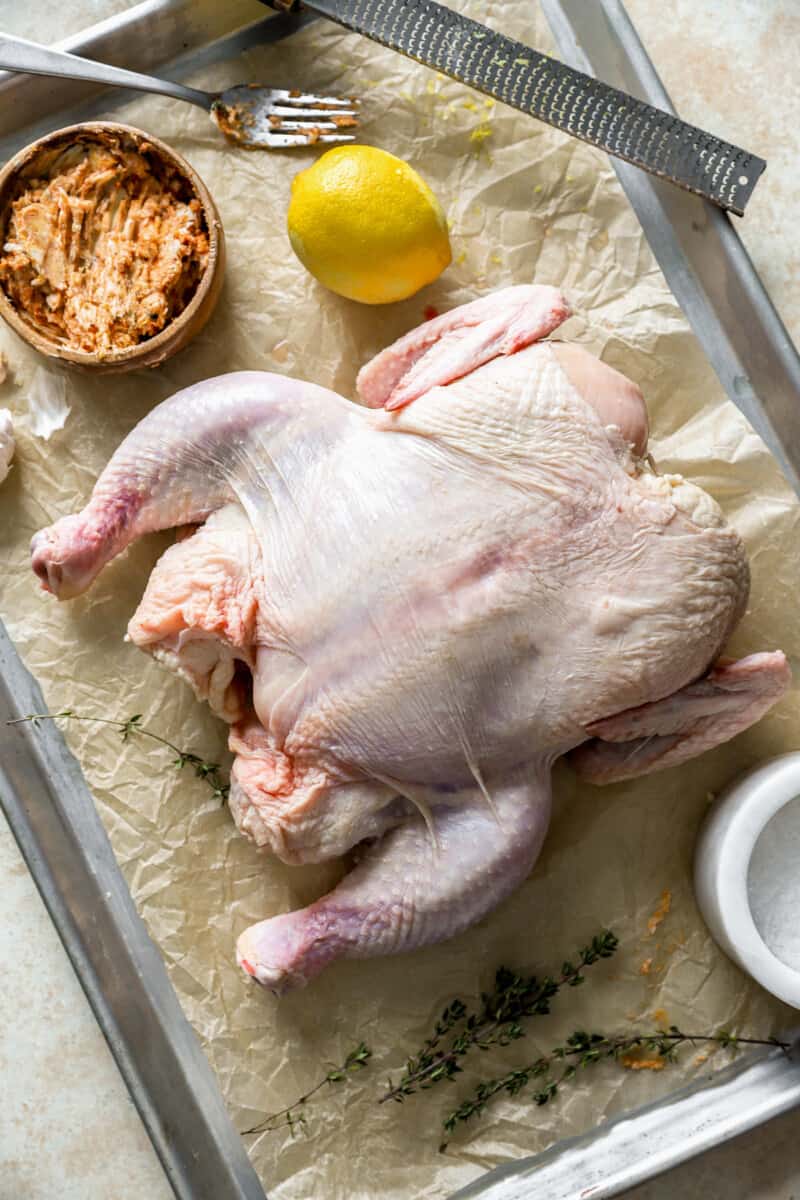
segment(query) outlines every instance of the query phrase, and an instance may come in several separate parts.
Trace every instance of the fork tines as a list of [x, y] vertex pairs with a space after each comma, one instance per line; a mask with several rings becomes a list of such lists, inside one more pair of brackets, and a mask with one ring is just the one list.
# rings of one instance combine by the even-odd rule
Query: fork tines
[[293, 90], [281, 90], [273, 89], [271, 94], [274, 102], [280, 103], [291, 107], [333, 110], [348, 110], [352, 116], [359, 105], [359, 100], [355, 97], [320, 96], [310, 94], [306, 94]]
[[306, 144], [348, 142], [354, 140], [354, 131], [358, 125], [357, 107], [359, 102], [353, 97], [331, 97], [287, 91], [276, 91], [274, 95], [276, 102], [271, 107], [268, 117], [270, 128], [268, 135], [269, 143], [277, 147], [287, 147]]
[[216, 121], [228, 136], [250, 147], [281, 148], [353, 141], [358, 122], [358, 100], [354, 97], [321, 96], [288, 89], [273, 89], [255, 85], [240, 86], [224, 92], [218, 102]]

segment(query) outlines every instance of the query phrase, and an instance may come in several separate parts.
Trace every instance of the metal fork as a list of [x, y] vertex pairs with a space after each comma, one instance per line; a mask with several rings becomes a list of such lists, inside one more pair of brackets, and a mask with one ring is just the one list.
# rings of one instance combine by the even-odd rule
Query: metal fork
[[238, 85], [219, 93], [208, 93], [172, 82], [86, 59], [5, 34], [0, 34], [0, 68], [27, 73], [67, 77], [161, 94], [193, 104], [206, 110], [227, 137], [249, 148], [279, 149], [316, 143], [352, 142], [357, 124], [357, 98], [321, 96], [251, 84]]

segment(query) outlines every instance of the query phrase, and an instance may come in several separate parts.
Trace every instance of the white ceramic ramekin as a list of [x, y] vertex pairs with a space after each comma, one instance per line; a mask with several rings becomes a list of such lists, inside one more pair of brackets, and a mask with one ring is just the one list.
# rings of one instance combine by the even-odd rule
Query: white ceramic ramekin
[[789, 1005], [800, 1008], [800, 973], [777, 958], [765, 943], [754, 922], [748, 894], [748, 871], [754, 848], [765, 826], [778, 811], [800, 795], [800, 752], [793, 752], [768, 761], [737, 781], [717, 800], [700, 834], [696, 848], [694, 878], [696, 899], [714, 939], [729, 956], [767, 990]]

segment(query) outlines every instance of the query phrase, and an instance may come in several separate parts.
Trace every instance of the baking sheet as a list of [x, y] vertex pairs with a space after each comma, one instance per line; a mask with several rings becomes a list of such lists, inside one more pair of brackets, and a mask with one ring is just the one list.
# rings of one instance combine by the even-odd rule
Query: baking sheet
[[[350, 35], [319, 23], [278, 47], [256, 53], [190, 81], [216, 87], [249, 78], [360, 92], [367, 102], [366, 138], [418, 164], [442, 199], [452, 222], [455, 264], [440, 282], [400, 307], [367, 311], [323, 292], [292, 261], [282, 226], [291, 174], [315, 156], [248, 155], [227, 149], [201, 113], [147, 97], [114, 114], [168, 139], [191, 160], [215, 193], [228, 234], [230, 263], [223, 305], [197, 344], [157, 373], [102, 382], [68, 377], [68, 423], [46, 443], [22, 435], [18, 464], [2, 491], [0, 606], [13, 635], [53, 707], [145, 717], [143, 722], [204, 755], [220, 753], [224, 734], [180, 684], [120, 640], [149, 568], [170, 538], [153, 537], [106, 570], [90, 596], [62, 607], [34, 592], [25, 547], [33, 530], [80, 505], [119, 439], [155, 401], [200, 377], [247, 366], [298, 374], [350, 394], [357, 368], [370, 354], [421, 319], [424, 306], [447, 307], [511, 282], [560, 282], [579, 311], [572, 334], [642, 384], [650, 406], [654, 453], [663, 470], [680, 470], [715, 494], [748, 541], [755, 576], [751, 612], [736, 635], [735, 652], [780, 647], [796, 654], [791, 610], [800, 572], [792, 554], [798, 509], [766, 451], [722, 393], [660, 276], [604, 157]], [[557, 1105], [539, 1111], [518, 1100], [496, 1105], [472, 1136], [459, 1135], [441, 1157], [436, 1121], [461, 1093], [444, 1087], [399, 1107], [374, 1105], [384, 1075], [418, 1045], [446, 1000], [486, 985], [496, 964], [551, 967], [602, 924], [613, 926], [624, 942], [617, 960], [593, 971], [588, 988], [567, 995], [562, 1014], [537, 1023], [525, 1043], [476, 1064], [488, 1075], [536, 1054], [577, 1024], [617, 1029], [653, 1013], [696, 1029], [728, 1023], [759, 1033], [787, 1023], [787, 1012], [748, 982], [711, 945], [690, 900], [691, 845], [709, 796], [741, 767], [797, 744], [797, 704], [790, 698], [755, 730], [683, 770], [601, 791], [577, 785], [564, 768], [557, 773], [557, 809], [550, 837], [535, 875], [499, 913], [452, 943], [399, 960], [337, 966], [307, 991], [278, 1002], [249, 987], [232, 963], [233, 938], [249, 922], [307, 901], [335, 877], [336, 867], [294, 870], [262, 859], [236, 832], [199, 783], [174, 777], [164, 756], [140, 742], [121, 748], [114, 734], [72, 726], [66, 734], [81, 759], [134, 896], [166, 960], [175, 988], [204, 1043], [240, 1129], [293, 1099], [361, 1037], [372, 1045], [377, 1063], [348, 1090], [331, 1090], [311, 1112], [308, 1139], [271, 1134], [249, 1143], [264, 1184], [276, 1196], [445, 1195], [498, 1161], [518, 1157], [677, 1085], [686, 1072], [624, 1074], [604, 1067]], [[542, 48], [550, 44], [544, 24], [525, 2], [463, 7], [492, 22]], [[0, 402], [22, 414], [38, 361], [2, 331], [15, 378], [0, 390]], [[646, 923], [665, 889], [672, 894], [672, 910], [650, 939]], [[722, 1056], [693, 1069], [708, 1072]]]

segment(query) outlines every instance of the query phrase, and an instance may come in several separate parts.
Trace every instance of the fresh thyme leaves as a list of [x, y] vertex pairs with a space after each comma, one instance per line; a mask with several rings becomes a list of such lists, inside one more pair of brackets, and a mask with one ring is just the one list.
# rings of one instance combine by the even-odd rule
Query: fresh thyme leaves
[[[578, 952], [576, 961], [565, 961], [558, 976], [524, 976], [502, 967], [496, 973], [494, 990], [483, 994], [472, 1011], [460, 998], [451, 1002], [436, 1023], [434, 1030], [417, 1054], [408, 1060], [399, 1081], [390, 1083], [378, 1102], [399, 1101], [446, 1079], [451, 1080], [463, 1070], [462, 1061], [471, 1050], [508, 1045], [524, 1036], [523, 1020], [549, 1013], [551, 1002], [563, 987], [575, 987], [584, 982], [584, 969], [615, 954], [619, 941], [611, 931], [602, 931]], [[548, 1053], [495, 1079], [485, 1080], [443, 1120], [444, 1135], [451, 1135], [457, 1126], [483, 1113], [494, 1098], [502, 1093], [515, 1097], [531, 1086], [529, 1099], [539, 1107], [552, 1101], [563, 1087], [583, 1069], [610, 1058], [631, 1069], [660, 1069], [675, 1060], [678, 1049], [687, 1044], [715, 1045], [734, 1051], [742, 1044], [779, 1047], [787, 1052], [791, 1045], [776, 1038], [745, 1038], [723, 1030], [710, 1034], [687, 1033], [672, 1025], [669, 1029], [614, 1035], [578, 1030]]]
[[335, 1084], [347, 1081], [357, 1072], [366, 1067], [371, 1057], [371, 1051], [364, 1042], [360, 1042], [347, 1055], [341, 1065], [333, 1068], [313, 1087], [299, 1098], [291, 1105], [265, 1118], [263, 1122], [242, 1132], [242, 1137], [274, 1131], [280, 1128], [288, 1127], [294, 1136], [306, 1129], [307, 1123], [304, 1107], [308, 1101], [328, 1084]]
[[[580, 1070], [607, 1059], [615, 1059], [630, 1067], [646, 1067], [658, 1069], [675, 1060], [679, 1047], [688, 1044], [713, 1044], [735, 1052], [742, 1044], [778, 1047], [788, 1052], [790, 1043], [774, 1038], [763, 1039], [739, 1037], [726, 1030], [707, 1035], [686, 1033], [673, 1025], [668, 1030], [615, 1036], [577, 1031], [547, 1054], [520, 1068], [515, 1069], [496, 1079], [481, 1082], [472, 1094], [448, 1115], [443, 1122], [444, 1132], [450, 1135], [459, 1124], [483, 1113], [494, 1097], [503, 1092], [514, 1097], [533, 1082], [542, 1080], [529, 1097], [538, 1107], [548, 1103], [556, 1097], [561, 1086], [575, 1077]], [[626, 1062], [626, 1057], [641, 1052], [655, 1056]], [[561, 1063], [566, 1063], [561, 1071], [552, 1072]]]
[[13, 725], [29, 722], [37, 729], [44, 720], [68, 719], [74, 721], [110, 725], [118, 730], [124, 743], [135, 735], [146, 737], [166, 747], [176, 756], [173, 764], [178, 771], [189, 766], [195, 775], [206, 783], [214, 796], [223, 805], [228, 801], [229, 785], [225, 780], [219, 764], [205, 760], [193, 753], [184, 751], [167, 739], [142, 725], [142, 714], [135, 714], [124, 720], [77, 714], [73, 709], [65, 709], [58, 712], [30, 714], [7, 723]]
[[482, 994], [479, 1007], [470, 1012], [461, 1000], [456, 1000], [445, 1009], [433, 1032], [416, 1055], [410, 1058], [400, 1079], [394, 1085], [390, 1082], [380, 1101], [394, 1100], [400, 1102], [418, 1090], [424, 1090], [445, 1079], [451, 1079], [462, 1070], [461, 1061], [474, 1047], [484, 1051], [493, 1045], [505, 1046], [525, 1035], [521, 1023], [524, 1019], [549, 1013], [551, 1001], [562, 987], [578, 987], [584, 980], [583, 970], [614, 954], [619, 941], [611, 931], [603, 931], [578, 952], [577, 962], [564, 961], [558, 977], [522, 976], [502, 967], [496, 972], [494, 991]]

